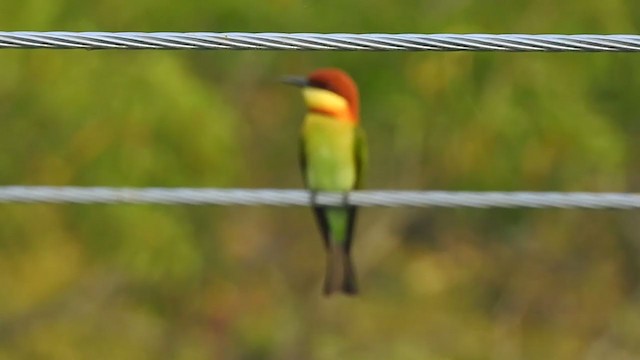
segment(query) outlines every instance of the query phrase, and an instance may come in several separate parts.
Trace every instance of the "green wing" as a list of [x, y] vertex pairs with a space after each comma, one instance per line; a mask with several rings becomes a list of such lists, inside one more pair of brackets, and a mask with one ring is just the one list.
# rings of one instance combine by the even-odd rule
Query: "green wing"
[[363, 183], [364, 172], [367, 166], [368, 160], [368, 147], [367, 142], [366, 135], [362, 127], [358, 126], [356, 129], [355, 138], [355, 145], [356, 179], [355, 189], [359, 189], [362, 187]]
[[308, 187], [307, 174], [307, 161], [306, 159], [307, 157], [305, 152], [306, 150], [304, 137], [301, 135], [299, 139], [299, 166], [302, 174], [303, 180], [305, 186]]

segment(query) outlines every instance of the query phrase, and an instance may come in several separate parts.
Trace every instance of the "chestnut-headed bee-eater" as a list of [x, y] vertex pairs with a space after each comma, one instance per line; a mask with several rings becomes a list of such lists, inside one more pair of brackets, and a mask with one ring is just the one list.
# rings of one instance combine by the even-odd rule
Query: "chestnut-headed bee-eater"
[[[332, 68], [315, 70], [307, 77], [283, 77], [283, 82], [301, 87], [307, 113], [302, 124], [301, 139], [300, 164], [306, 187], [314, 194], [321, 191], [334, 192], [342, 192], [346, 197], [349, 191], [360, 188], [367, 155], [366, 139], [363, 131], [359, 124], [359, 96], [357, 86], [350, 76], [341, 70]], [[327, 206], [312, 204], [316, 219], [322, 235], [327, 253], [327, 264], [324, 287], [324, 294], [329, 295], [336, 292], [352, 295], [357, 293], [354, 266], [351, 257], [351, 252], [356, 216], [356, 207], [346, 204], [342, 206]], [[313, 203], [316, 196], [312, 196]]]

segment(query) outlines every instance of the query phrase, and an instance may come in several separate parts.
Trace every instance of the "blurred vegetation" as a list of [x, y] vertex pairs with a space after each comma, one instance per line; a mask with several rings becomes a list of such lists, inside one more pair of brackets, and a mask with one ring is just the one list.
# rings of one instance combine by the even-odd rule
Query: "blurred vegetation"
[[[640, 229], [635, 212], [605, 211], [533, 210], [364, 209], [354, 249], [363, 294], [356, 298], [323, 298], [319, 292], [324, 263], [321, 242], [308, 209], [164, 206], [2, 205], [0, 216], [0, 358], [21, 359], [626, 359], [640, 358]], [[274, 81], [282, 74], [305, 74], [317, 67], [338, 66], [350, 72], [361, 86], [364, 122], [371, 148], [368, 188], [397, 189], [605, 191], [640, 190], [638, 95], [640, 91], [640, 71], [635, 54], [295, 52], [0, 50], [0, 184], [291, 188], [302, 186], [297, 167], [298, 129], [304, 108], [298, 93]], [[477, 2], [469, 1], [343, 1], [245, 0], [202, 2], [28, 0], [0, 2], [2, 30], [378, 32], [603, 33], [638, 33], [640, 3], [621, 0]]]

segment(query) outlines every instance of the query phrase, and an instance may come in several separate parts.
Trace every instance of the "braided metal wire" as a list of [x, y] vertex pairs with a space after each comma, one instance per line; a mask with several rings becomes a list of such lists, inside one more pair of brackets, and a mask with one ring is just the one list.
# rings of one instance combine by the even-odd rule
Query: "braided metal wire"
[[49, 32], [18, 31], [14, 32], [0, 32], [0, 48], [93, 49], [197, 49], [220, 50], [318, 50], [437, 51], [508, 51], [529, 52], [533, 51], [574, 52], [578, 51], [591, 52], [613, 51], [618, 52], [633, 52], [640, 51], [640, 35], [607, 35], [587, 34], [573, 35], [551, 34], [350, 34], [336, 33], [330, 34], [308, 33], [252, 33], [230, 32], [226, 33], [198, 32], [178, 33], [174, 32]]
[[[131, 188], [83, 187], [18, 186], [0, 186], [0, 203], [65, 203], [88, 204], [169, 204], [198, 205], [262, 205], [285, 206], [309, 206], [311, 202], [311, 194], [305, 190], [249, 189], [174, 188]], [[640, 194], [623, 193], [541, 192], [463, 192], [441, 191], [353, 191], [346, 196], [336, 193], [319, 193], [315, 199], [315, 204], [326, 205], [342, 205], [346, 203], [359, 206], [372, 206], [395, 207], [409, 206], [414, 207], [460, 207], [483, 208], [573, 208], [596, 209], [640, 209]]]

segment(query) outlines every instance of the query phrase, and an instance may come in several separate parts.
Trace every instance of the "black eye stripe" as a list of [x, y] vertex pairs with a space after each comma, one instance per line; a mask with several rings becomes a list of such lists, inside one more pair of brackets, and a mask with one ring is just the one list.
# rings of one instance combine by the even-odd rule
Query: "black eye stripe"
[[309, 83], [309, 86], [322, 89], [331, 90], [327, 83], [318, 81], [311, 80]]

